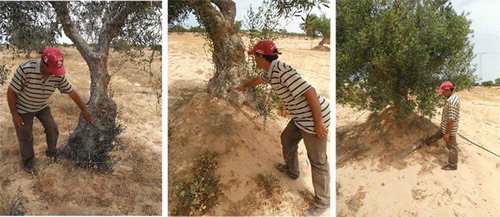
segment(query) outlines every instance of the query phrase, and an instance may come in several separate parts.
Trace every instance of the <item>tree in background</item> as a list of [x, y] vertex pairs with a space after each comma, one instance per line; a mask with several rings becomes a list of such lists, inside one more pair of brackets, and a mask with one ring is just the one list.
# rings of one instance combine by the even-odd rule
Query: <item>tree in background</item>
[[440, 98], [435, 91], [442, 81], [448, 80], [454, 83], [458, 90], [471, 87], [476, 79], [473, 73], [476, 68], [470, 64], [473, 58], [473, 46], [468, 38], [473, 32], [470, 28], [471, 21], [467, 20], [465, 14], [457, 14], [450, 3], [446, 0], [434, 1], [429, 0], [407, 1], [398, 1], [394, 0], [384, 1], [363, 0], [355, 1], [340, 0], [335, 3], [337, 7], [336, 20], [336, 54], [337, 66], [336, 70], [337, 102], [372, 111], [380, 111], [389, 106], [394, 107], [396, 111], [396, 120], [404, 120], [411, 113], [415, 111], [422, 115], [429, 116], [433, 115]]
[[495, 79], [495, 84], [496, 86], [500, 86], [500, 78], [496, 78], [498, 79]]
[[494, 82], [492, 81], [484, 81], [483, 83], [482, 81], [482, 86], [489, 87], [490, 87], [494, 85]]
[[46, 7], [42, 4], [35, 2], [2, 1], [0, 4], [0, 35], [8, 44], [13, 45], [15, 55], [21, 52], [24, 52], [26, 58], [31, 58], [32, 51], [38, 52], [43, 50], [47, 47], [56, 43], [57, 38], [61, 36], [60, 30], [55, 19], [54, 11], [50, 8]]
[[300, 26], [302, 28], [301, 29], [305, 31], [306, 35], [310, 37], [316, 37], [321, 35], [324, 38], [320, 41], [318, 46], [322, 46], [325, 44], [329, 44], [330, 42], [330, 19], [325, 16], [327, 15], [323, 14], [319, 17], [314, 14], [310, 14], [305, 17], [303, 24], [302, 22]]

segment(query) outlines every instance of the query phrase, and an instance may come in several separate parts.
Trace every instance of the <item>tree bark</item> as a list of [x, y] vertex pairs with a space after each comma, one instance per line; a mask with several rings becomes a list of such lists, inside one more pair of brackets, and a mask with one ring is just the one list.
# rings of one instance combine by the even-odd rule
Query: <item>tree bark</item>
[[117, 35], [124, 24], [128, 15], [136, 10], [140, 9], [140, 4], [136, 4], [129, 2], [110, 3], [114, 4], [111, 11], [103, 21], [104, 23], [96, 46], [93, 50], [75, 27], [71, 19], [68, 7], [68, 2], [57, 1], [50, 3], [55, 10], [59, 21], [62, 25], [65, 33], [72, 41], [88, 65], [90, 72], [91, 85], [90, 90], [90, 98], [87, 104], [88, 109], [94, 117], [94, 124], [89, 124], [80, 116], [77, 127], [70, 137], [62, 153], [80, 165], [85, 166], [110, 168], [110, 165], [105, 163], [109, 160], [108, 153], [114, 145], [119, 130], [116, 125], [117, 106], [113, 99], [108, 97], [108, 88], [111, 76], [109, 75], [107, 67], [110, 45], [113, 38]]
[[[247, 100], [244, 95], [232, 90], [232, 88], [238, 86], [246, 76], [245, 69], [245, 48], [241, 38], [233, 29], [236, 12], [236, 6], [234, 2], [230, 0], [206, 0], [202, 1], [196, 0], [192, 0], [191, 2], [196, 15], [200, 23], [204, 26], [213, 45], [213, 51], [212, 60], [215, 66], [215, 74], [209, 81], [207, 86], [208, 92], [220, 98], [226, 99], [237, 104], [241, 104]], [[217, 8], [212, 5], [215, 4]]]
[[330, 44], [330, 38], [328, 37], [323, 37], [323, 39], [319, 42], [319, 46], [323, 46], [325, 44]]

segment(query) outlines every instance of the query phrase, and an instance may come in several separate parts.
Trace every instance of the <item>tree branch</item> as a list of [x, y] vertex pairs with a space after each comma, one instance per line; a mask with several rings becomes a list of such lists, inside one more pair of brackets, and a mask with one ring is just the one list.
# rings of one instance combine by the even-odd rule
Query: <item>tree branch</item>
[[97, 57], [98, 55], [94, 52], [93, 52], [91, 48], [86, 41], [74, 26], [70, 16], [68, 6], [68, 2], [60, 1], [51, 1], [49, 2], [55, 10], [57, 17], [62, 25], [65, 33], [67, 37], [71, 39], [84, 58], [88, 62]]
[[122, 27], [123, 27], [128, 16], [130, 14], [139, 8], [146, 6], [146, 3], [142, 2], [137, 3], [129, 2], [119, 2], [114, 4], [120, 4], [117, 9], [115, 13], [111, 13], [115, 11], [112, 10], [110, 15], [112, 16], [107, 22], [103, 24], [103, 28], [99, 36], [97, 48], [101, 54], [104, 51], [108, 52], [111, 41], [119, 32]]
[[234, 23], [234, 21], [236, 14], [236, 7], [235, 2], [234, 2], [231, 0], [211, 0], [211, 2], [215, 4], [220, 10], [225, 19], [231, 23]]
[[193, 8], [196, 15], [201, 23], [202, 23], [209, 34], [214, 34], [215, 31], [218, 30], [222, 29], [225, 25], [226, 21], [224, 18], [222, 13], [215, 8], [212, 4], [210, 0], [200, 1], [196, 0], [192, 0]]

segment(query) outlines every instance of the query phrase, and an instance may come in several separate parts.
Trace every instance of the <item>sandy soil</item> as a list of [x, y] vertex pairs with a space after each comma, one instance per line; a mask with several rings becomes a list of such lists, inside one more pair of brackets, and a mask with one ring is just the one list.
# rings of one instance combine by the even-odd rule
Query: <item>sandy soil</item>
[[[109, 63], [110, 73], [114, 73], [111, 83], [111, 92], [118, 106], [118, 120], [125, 128], [119, 139], [124, 149], [115, 151], [112, 154], [117, 161], [112, 173], [99, 173], [78, 167], [64, 160], [58, 164], [50, 164], [44, 154], [46, 146], [42, 125], [36, 120], [34, 124], [34, 141], [38, 175], [27, 174], [21, 168], [19, 148], [5, 96], [9, 84], [1, 87], [0, 115], [0, 191], [2, 198], [0, 207], [9, 207], [12, 200], [24, 198], [21, 208], [28, 215], [161, 215], [161, 106], [156, 103], [155, 90], [146, 73], [131, 69], [131, 65], [125, 63], [122, 56], [112, 53]], [[56, 91], [49, 100], [53, 115], [59, 127], [60, 135], [58, 147], [62, 147], [69, 135], [76, 126], [79, 113], [79, 109], [70, 98]], [[90, 79], [87, 65], [75, 48], [63, 48], [67, 77], [84, 100], [88, 99]], [[7, 63], [13, 65], [12, 72], [25, 58], [12, 58], [2, 53], [1, 55]], [[161, 60], [156, 60], [153, 68], [155, 79], [161, 79]], [[8, 77], [9, 83], [13, 72]], [[123, 67], [118, 71], [118, 65]]]
[[[436, 131], [440, 121], [440, 113], [430, 121], [422, 120], [400, 127], [388, 122], [388, 113], [383, 113], [376, 117], [370, 115], [369, 111], [359, 111], [345, 106], [337, 105], [337, 178], [336, 182], [337, 192], [337, 216], [496, 216], [500, 213], [498, 180], [500, 179], [500, 162], [499, 158], [470, 143], [462, 137], [458, 137], [459, 149], [459, 162], [457, 171], [444, 171], [439, 168], [447, 163], [447, 151], [443, 140], [439, 140], [436, 145], [421, 148], [403, 158], [399, 156], [400, 151], [422, 137], [427, 136]], [[461, 99], [461, 120], [458, 133], [475, 143], [500, 154], [498, 143], [500, 121], [497, 110], [500, 105], [499, 88], [487, 88], [477, 87], [467, 91], [457, 92]]]
[[[277, 171], [273, 167], [274, 162], [283, 162], [279, 135], [286, 125], [288, 119], [283, 117], [269, 118], [265, 124], [262, 118], [258, 118], [258, 113], [245, 106], [238, 107], [222, 100], [205, 95], [206, 85], [213, 74], [211, 56], [204, 48], [204, 42], [202, 37], [189, 34], [169, 34], [169, 76], [168, 81], [169, 89], [169, 128], [173, 132], [169, 142], [169, 185], [185, 176], [193, 162], [194, 157], [204, 148], [223, 153], [216, 173], [221, 176], [223, 191], [217, 206], [207, 212], [207, 215], [298, 215], [307, 205], [312, 198], [313, 192], [310, 170], [304, 145], [299, 143], [299, 153], [301, 176], [298, 180], [292, 180]], [[329, 97], [329, 63], [330, 53], [311, 50], [320, 40], [311, 41], [299, 38], [278, 39], [276, 43], [283, 53], [280, 58], [290, 64], [325, 97]], [[258, 174], [272, 174], [278, 178], [283, 193], [268, 198], [257, 185], [255, 178]], [[169, 210], [171, 210], [175, 200], [169, 191]], [[220, 123], [230, 126], [230, 128], [225, 128]], [[322, 216], [330, 216], [329, 211]], [[249, 43], [245, 37], [244, 42]]]

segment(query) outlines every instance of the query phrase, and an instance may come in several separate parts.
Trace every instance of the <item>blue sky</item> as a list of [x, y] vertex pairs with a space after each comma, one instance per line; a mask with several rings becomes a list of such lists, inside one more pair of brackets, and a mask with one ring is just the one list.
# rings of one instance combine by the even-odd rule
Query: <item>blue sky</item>
[[[236, 4], [236, 11], [237, 11], [235, 19], [237, 21], [244, 21], [245, 17], [250, 6], [252, 7], [254, 11], [260, 6], [262, 5], [263, 0], [235, 0]], [[280, 19], [281, 26], [280, 29], [285, 27], [288, 32], [303, 33], [303, 32], [300, 28], [300, 24], [304, 21], [299, 17], [295, 17], [290, 20]], [[315, 8], [311, 12], [318, 15], [325, 13], [326, 17], [331, 18], [331, 14], [333, 14], [333, 9], [334, 5], [330, 2], [330, 9], [323, 7], [319, 9]], [[190, 27], [199, 25], [195, 18], [195, 16], [191, 14], [188, 19], [184, 22], [184, 26]], [[244, 28], [244, 26], [241, 27]]]
[[477, 69], [476, 74], [482, 77], [482, 81], [493, 80], [500, 77], [500, 0], [451, 0], [454, 9], [459, 13], [465, 12], [469, 13], [466, 17], [472, 21], [471, 27], [474, 31], [474, 35], [471, 39], [471, 41], [474, 45], [474, 53], [477, 55], [474, 61], [477, 65]]
[[[474, 51], [477, 56], [474, 62], [477, 66], [476, 74], [483, 79], [481, 81], [493, 80], [500, 77], [500, 0], [450, 0], [454, 8], [458, 13], [464, 12], [468, 13], [467, 18], [472, 20], [471, 28], [475, 31], [471, 41], [474, 45]], [[243, 20], [251, 4], [254, 9], [263, 4], [261, 0], [243, 0], [237, 1], [237, 11], [236, 20]], [[303, 32], [299, 26], [302, 21], [298, 16], [287, 23], [284, 19], [279, 21], [285, 29], [290, 32]], [[199, 26], [196, 20], [192, 14], [184, 23], [187, 26]], [[332, 18], [333, 9], [329, 9], [327, 16]], [[322, 12], [327, 12], [326, 10], [320, 11], [316, 9], [312, 12], [318, 14]], [[330, 6], [334, 6], [331, 2]]]

